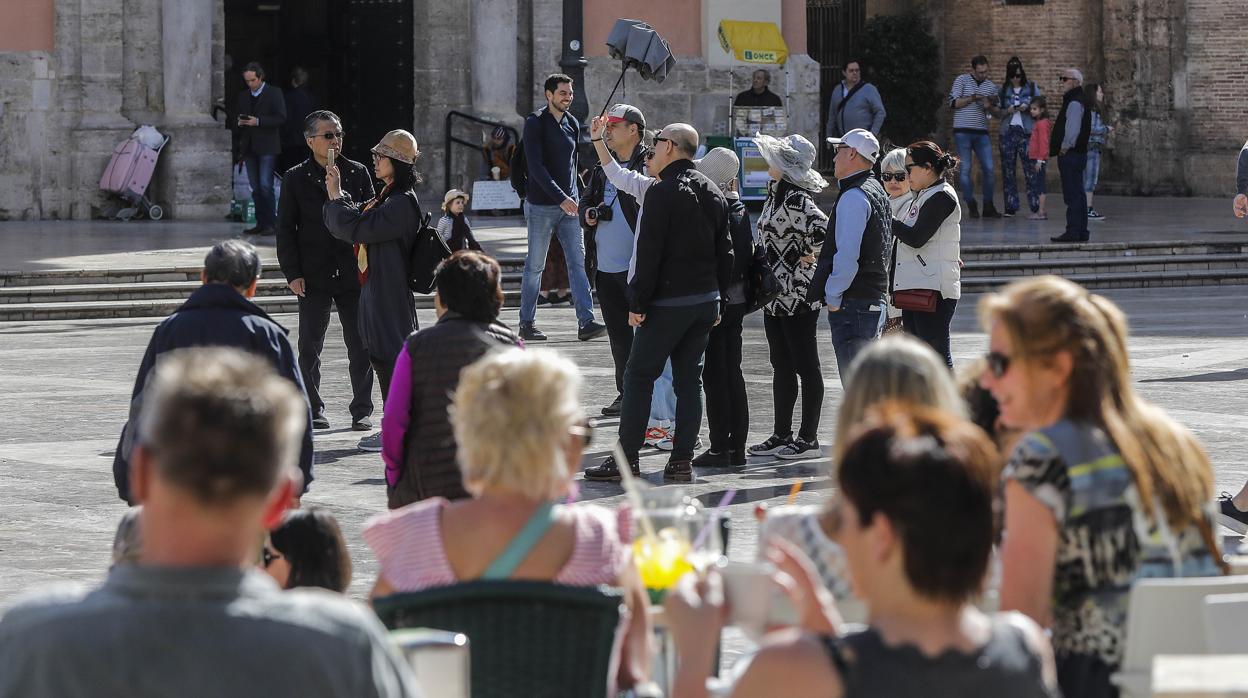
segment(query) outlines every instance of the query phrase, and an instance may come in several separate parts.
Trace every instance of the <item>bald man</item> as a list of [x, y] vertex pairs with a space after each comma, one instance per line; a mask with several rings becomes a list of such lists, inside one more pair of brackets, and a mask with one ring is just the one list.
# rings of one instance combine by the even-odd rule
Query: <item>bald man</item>
[[[716, 185], [696, 169], [692, 159], [700, 141], [697, 132], [689, 124], [677, 123], [665, 127], [655, 138], [654, 153], [648, 168], [660, 181], [648, 189], [636, 241], [636, 261], [628, 286], [629, 322], [636, 330], [625, 371], [619, 438], [633, 475], [639, 475], [639, 452], [643, 444], [654, 384], [670, 357], [676, 398], [675, 441], [663, 478], [679, 482], [691, 482], [693, 452], [700, 432], [702, 412], [701, 372], [710, 331], [718, 323], [731, 280], [733, 256], [726, 201]], [[612, 481], [620, 479], [619, 464], [612, 458], [584, 471], [587, 480]]]

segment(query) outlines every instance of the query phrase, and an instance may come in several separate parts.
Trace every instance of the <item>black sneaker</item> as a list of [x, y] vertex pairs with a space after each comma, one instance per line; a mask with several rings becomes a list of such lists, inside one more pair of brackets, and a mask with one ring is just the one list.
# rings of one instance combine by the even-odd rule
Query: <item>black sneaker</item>
[[320, 415], [312, 418], [312, 425], [313, 429], [318, 430], [330, 429], [330, 422], [324, 415]]
[[774, 434], [762, 443], [749, 447], [748, 454], [752, 456], [761, 456], [772, 455], [787, 447], [791, 440], [791, 436], [783, 437]]
[[[613, 455], [608, 457], [601, 464], [586, 468], [583, 473], [585, 480], [592, 481], [600, 481], [617, 482], [621, 480], [621, 475]], [[632, 474], [636, 477], [640, 477], [639, 460], [630, 464]]]
[[1224, 492], [1219, 495], [1217, 519], [1218, 523], [1242, 535], [1248, 534], [1248, 512], [1241, 511], [1235, 507], [1232, 497], [1229, 493]]
[[693, 473], [691, 460], [685, 459], [679, 460], [669, 460], [664, 469], [663, 476], [665, 480], [670, 480], [678, 482], [692, 482], [693, 478]]
[[601, 409], [601, 415], [611, 417], [620, 416], [622, 411], [622, 395], [617, 395], [613, 402]]
[[549, 338], [536, 327], [534, 323], [520, 323], [520, 335], [523, 340], [528, 341], [544, 341]]
[[1091, 220], [1104, 220], [1105, 216], [1089, 206], [1087, 217]]
[[551, 299], [547, 296], [539, 295], [536, 302], [537, 306], [547, 305], [551, 304]]
[[794, 439], [785, 447], [775, 453], [777, 458], [787, 460], [797, 460], [817, 457], [820, 453], [820, 448], [817, 439], [808, 442], [799, 437]]
[[710, 449], [697, 456], [692, 461], [692, 466], [698, 468], [724, 468], [732, 466], [730, 451], [716, 452]]
[[592, 340], [602, 336], [607, 332], [607, 327], [603, 324], [591, 321], [580, 327], [578, 331], [578, 339], [583, 342]]
[[1080, 242], [1086, 242], [1088, 238], [1083, 238], [1077, 235], [1073, 235], [1069, 233], [1065, 233], [1059, 236], [1055, 236], [1050, 238], [1053, 242], [1067, 243]]
[[967, 202], [967, 209], [969, 212], [970, 218], [979, 218], [980, 216], [979, 210], [977, 202], [972, 200]]
[[983, 218], [1002, 218], [1001, 214], [996, 210], [994, 203], [990, 201], [985, 203], [983, 211]]
[[352, 420], [351, 430], [356, 431], [370, 431], [374, 428], [371, 419], [367, 416]]
[[1016, 213], [1017, 212], [1008, 210], [1004, 212], [1003, 211], [1002, 216], [1005, 218], [1011, 218], [1015, 217]]

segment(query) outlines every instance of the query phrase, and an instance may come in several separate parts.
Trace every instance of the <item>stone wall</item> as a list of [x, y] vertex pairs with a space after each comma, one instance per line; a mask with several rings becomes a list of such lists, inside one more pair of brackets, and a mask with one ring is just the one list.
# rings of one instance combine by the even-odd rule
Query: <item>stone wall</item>
[[1248, 4], [1238, 0], [1187, 0], [1186, 5], [1186, 101], [1190, 126], [1184, 164], [1184, 175], [1191, 189], [1204, 195], [1225, 195], [1235, 190], [1233, 162], [1248, 133], [1244, 125], [1244, 96], [1248, 91], [1248, 65], [1245, 61], [1245, 40], [1242, 27], [1248, 26]]

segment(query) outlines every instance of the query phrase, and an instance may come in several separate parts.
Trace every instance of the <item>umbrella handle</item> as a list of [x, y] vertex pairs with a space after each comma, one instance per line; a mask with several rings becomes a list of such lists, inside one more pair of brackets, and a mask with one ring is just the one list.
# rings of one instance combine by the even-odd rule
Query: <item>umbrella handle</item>
[[620, 76], [607, 99], [599, 116], [602, 117], [610, 105], [615, 94], [623, 80], [627, 72], [628, 66], [626, 62]]

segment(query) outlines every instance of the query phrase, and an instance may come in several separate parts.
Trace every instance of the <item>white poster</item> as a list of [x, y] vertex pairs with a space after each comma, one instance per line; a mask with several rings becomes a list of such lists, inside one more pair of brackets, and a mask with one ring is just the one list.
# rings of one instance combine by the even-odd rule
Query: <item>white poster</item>
[[474, 182], [470, 205], [473, 210], [519, 209], [522, 204], [509, 181], [482, 180]]

